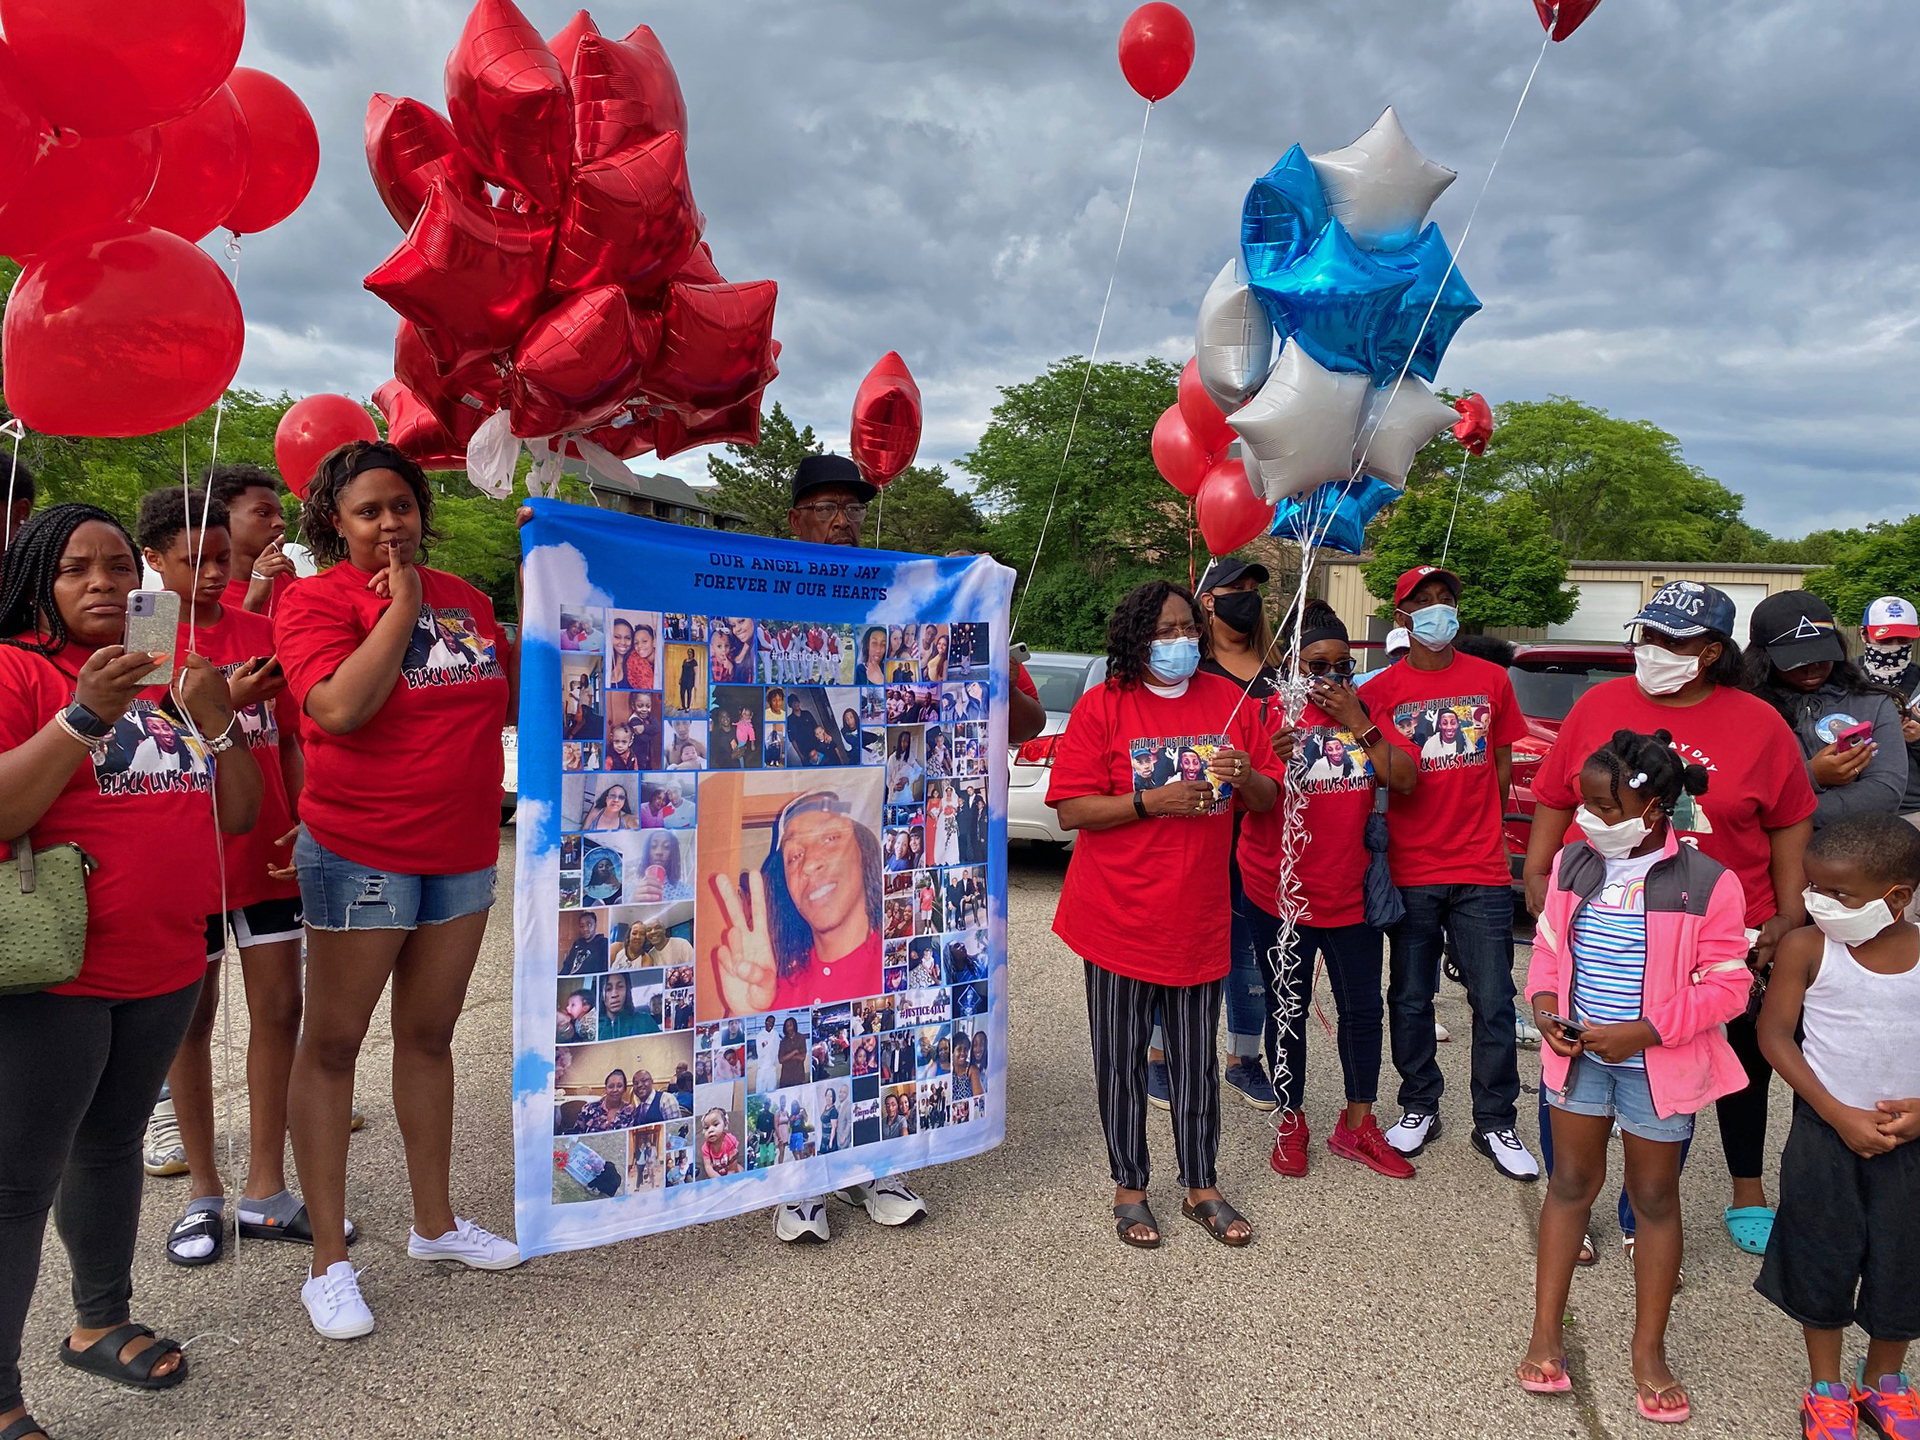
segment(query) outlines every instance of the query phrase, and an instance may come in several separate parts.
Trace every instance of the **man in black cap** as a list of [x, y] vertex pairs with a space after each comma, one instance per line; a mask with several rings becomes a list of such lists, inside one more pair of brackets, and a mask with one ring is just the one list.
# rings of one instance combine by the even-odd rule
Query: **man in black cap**
[[787, 518], [793, 539], [818, 544], [857, 546], [865, 512], [879, 490], [866, 480], [853, 460], [833, 453], [803, 457], [792, 478], [792, 504]]

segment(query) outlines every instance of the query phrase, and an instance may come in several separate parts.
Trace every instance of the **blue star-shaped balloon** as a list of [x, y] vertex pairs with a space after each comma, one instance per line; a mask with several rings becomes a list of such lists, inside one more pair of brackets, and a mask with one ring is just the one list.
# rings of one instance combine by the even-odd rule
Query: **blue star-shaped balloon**
[[1338, 221], [1328, 220], [1306, 252], [1280, 272], [1251, 276], [1251, 287], [1283, 336], [1292, 336], [1317, 363], [1336, 372], [1379, 375], [1377, 339], [1388, 317], [1394, 313], [1415, 280], [1357, 246]]
[[1375, 254], [1373, 258], [1385, 267], [1409, 279], [1410, 284], [1377, 335], [1373, 375], [1380, 384], [1389, 383], [1405, 364], [1411, 373], [1431, 382], [1456, 331], [1483, 307], [1452, 260], [1452, 254], [1436, 223], [1428, 225], [1414, 243], [1400, 250]]
[[1302, 147], [1296, 143], [1268, 173], [1254, 182], [1243, 204], [1242, 249], [1247, 272], [1256, 281], [1278, 274], [1305, 254], [1330, 217], [1321, 181]]
[[1279, 502], [1269, 534], [1317, 543], [1323, 548], [1356, 555], [1364, 551], [1366, 526], [1382, 508], [1400, 497], [1399, 489], [1370, 474], [1349, 485], [1347, 481], [1330, 481], [1304, 496], [1290, 497]]

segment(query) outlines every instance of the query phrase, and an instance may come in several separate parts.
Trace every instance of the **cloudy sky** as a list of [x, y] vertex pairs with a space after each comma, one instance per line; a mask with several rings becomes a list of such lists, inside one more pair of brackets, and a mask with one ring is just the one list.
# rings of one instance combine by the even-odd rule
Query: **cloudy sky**
[[[1912, 79], [1920, 12], [1909, 0], [1606, 0], [1580, 32], [1548, 55], [1460, 260], [1487, 308], [1461, 331], [1439, 380], [1502, 401], [1565, 393], [1676, 433], [1691, 460], [1747, 497], [1749, 518], [1780, 535], [1920, 510], [1913, 461], [1920, 425], [1912, 398], [1920, 277]], [[1002, 386], [1092, 344], [1144, 110], [1114, 60], [1128, 0], [896, 0], [603, 0], [594, 17], [609, 34], [651, 23], [677, 67], [688, 101], [691, 174], [717, 260], [730, 279], [776, 278], [783, 374], [768, 394], [842, 448], [858, 379], [889, 348], [906, 356], [928, 404], [923, 459], [947, 461], [971, 448]], [[1187, 358], [1197, 300], [1234, 246], [1246, 186], [1297, 140], [1313, 152], [1347, 145], [1390, 103], [1421, 148], [1462, 176], [1433, 212], [1456, 245], [1542, 38], [1528, 0], [1186, 0], [1199, 50], [1186, 86], [1155, 108], [1102, 356]], [[378, 90], [444, 105], [442, 67], [467, 12], [460, 0], [255, 0], [243, 60], [288, 79], [316, 114], [324, 155], [315, 194], [289, 222], [247, 242], [241, 288], [250, 326], [243, 385], [367, 394], [391, 373], [392, 314], [359, 283], [401, 238], [368, 180], [361, 137], [366, 98]], [[531, 20], [551, 34], [574, 13], [565, 0], [521, 0]], [[698, 477], [705, 461], [692, 451], [665, 467]]]

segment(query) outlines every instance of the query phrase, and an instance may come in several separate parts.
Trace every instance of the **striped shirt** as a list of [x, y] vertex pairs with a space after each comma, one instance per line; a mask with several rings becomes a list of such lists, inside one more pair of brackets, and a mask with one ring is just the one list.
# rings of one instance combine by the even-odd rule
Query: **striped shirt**
[[[1660, 856], [1658, 851], [1646, 855], [1606, 861], [1606, 881], [1579, 910], [1571, 926], [1570, 945], [1573, 959], [1572, 1018], [1592, 1026], [1641, 1020], [1646, 960], [1645, 877]], [[1645, 1069], [1644, 1055], [1636, 1053], [1620, 1067]]]

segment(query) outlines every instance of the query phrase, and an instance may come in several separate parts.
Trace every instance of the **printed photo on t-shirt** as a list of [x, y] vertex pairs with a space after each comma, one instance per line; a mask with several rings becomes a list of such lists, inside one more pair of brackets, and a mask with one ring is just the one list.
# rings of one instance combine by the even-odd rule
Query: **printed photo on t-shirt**
[[1351, 731], [1332, 725], [1316, 725], [1300, 730], [1297, 764], [1300, 768], [1299, 789], [1305, 794], [1334, 793], [1371, 787], [1375, 771], [1365, 751]]
[[1143, 792], [1177, 781], [1207, 782], [1213, 790], [1214, 800], [1207, 813], [1218, 814], [1229, 808], [1232, 790], [1231, 783], [1212, 779], [1207, 770], [1208, 761], [1217, 750], [1230, 747], [1226, 736], [1217, 734], [1201, 736], [1145, 737], [1135, 739], [1129, 747], [1134, 792]]
[[1489, 697], [1483, 694], [1402, 703], [1394, 708], [1393, 724], [1418, 752], [1421, 772], [1459, 769], [1487, 763], [1487, 735], [1492, 713]]
[[93, 766], [101, 795], [149, 795], [208, 790], [208, 768], [204, 750], [182, 719], [171, 709], [143, 699], [134, 700], [114, 726], [105, 751]]
[[409, 688], [436, 685], [461, 684], [503, 676], [491, 642], [481, 635], [472, 612], [464, 607], [437, 608], [423, 605], [403, 657], [402, 675]]

